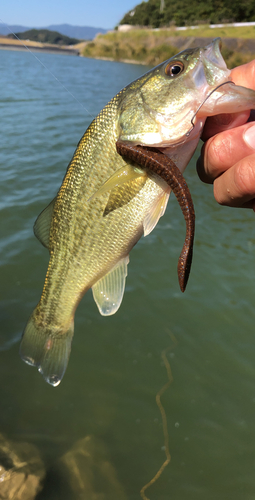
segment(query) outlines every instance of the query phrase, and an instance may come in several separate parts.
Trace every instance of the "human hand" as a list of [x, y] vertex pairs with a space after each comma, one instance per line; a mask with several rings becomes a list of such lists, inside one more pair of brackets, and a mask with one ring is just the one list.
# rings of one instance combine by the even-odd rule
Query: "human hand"
[[[202, 148], [200, 157], [197, 163], [197, 168], [198, 174], [201, 180], [206, 183], [210, 183], [214, 185], [214, 195], [216, 200], [219, 204], [236, 207], [241, 207], [252, 208], [255, 212], [255, 113], [247, 111], [246, 112], [218, 115], [207, 119], [203, 131], [202, 138], [205, 142]], [[231, 77], [235, 84], [255, 90], [255, 59], [247, 64], [234, 68], [231, 73]]]

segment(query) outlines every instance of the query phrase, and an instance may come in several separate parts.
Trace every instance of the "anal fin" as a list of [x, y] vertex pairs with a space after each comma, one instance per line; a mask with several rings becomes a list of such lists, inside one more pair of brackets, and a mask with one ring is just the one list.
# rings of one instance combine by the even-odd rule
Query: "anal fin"
[[100, 313], [104, 316], [112, 315], [116, 313], [120, 306], [123, 298], [125, 286], [125, 281], [127, 274], [127, 267], [129, 260], [129, 256], [124, 257], [126, 258], [121, 259], [118, 263], [113, 269], [97, 282], [93, 285], [92, 290], [94, 299], [98, 307]]

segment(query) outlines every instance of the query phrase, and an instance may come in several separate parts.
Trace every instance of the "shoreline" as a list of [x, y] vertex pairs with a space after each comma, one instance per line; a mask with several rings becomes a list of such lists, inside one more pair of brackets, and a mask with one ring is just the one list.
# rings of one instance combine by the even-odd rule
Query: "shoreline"
[[6, 37], [0, 35], [0, 50], [8, 50], [27, 51], [27, 50], [39, 52], [43, 52], [63, 54], [76, 56], [80, 56], [80, 50], [72, 45], [72, 48], [68, 48], [67, 46], [58, 46], [49, 44], [45, 44], [38, 42], [32, 42], [27, 40], [23, 43], [19, 40], [13, 40]]
[[132, 59], [114, 59], [113, 57], [97, 56], [90, 56], [81, 54], [80, 53], [81, 57], [92, 59], [103, 60], [113, 62], [118, 62], [127, 64], [146, 65], [151, 66], [148, 62], [144, 61], [140, 61]]
[[[136, 30], [127, 33], [117, 32], [105, 34], [97, 37], [92, 41], [83, 41], [78, 44], [70, 46], [60, 46], [27, 40], [22, 41], [10, 38], [0, 35], [0, 50], [30, 51], [40, 53], [47, 53], [78, 56], [101, 60], [146, 66], [155, 66], [173, 55], [176, 49], [176, 53], [188, 48], [195, 46], [202, 46], [211, 42], [214, 37], [191, 36], [185, 37], [181, 36], [173, 37], [166, 37], [165, 33], [159, 38], [158, 34], [152, 38], [144, 31], [144, 40], [139, 40], [139, 44], [137, 43]], [[223, 55], [227, 63], [232, 67], [248, 62], [255, 56], [255, 39], [247, 38], [222, 37], [223, 47]], [[128, 47], [133, 50], [125, 50]], [[136, 58], [136, 50], [138, 57]]]

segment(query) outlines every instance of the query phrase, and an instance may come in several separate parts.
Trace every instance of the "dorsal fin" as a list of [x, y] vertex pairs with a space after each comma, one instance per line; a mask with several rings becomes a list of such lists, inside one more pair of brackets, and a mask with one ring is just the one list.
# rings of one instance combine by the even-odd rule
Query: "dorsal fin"
[[100, 313], [104, 316], [113, 315], [117, 311], [121, 304], [124, 293], [125, 285], [125, 281], [127, 274], [127, 267], [129, 260], [129, 256], [124, 257], [126, 258], [121, 259], [115, 267], [107, 274], [97, 282], [93, 285], [92, 290], [94, 299], [98, 307]]
[[56, 199], [56, 196], [51, 202], [40, 214], [36, 220], [34, 226], [34, 233], [35, 235], [42, 244], [43, 245], [47, 248], [49, 248], [50, 229], [51, 225], [52, 216]]

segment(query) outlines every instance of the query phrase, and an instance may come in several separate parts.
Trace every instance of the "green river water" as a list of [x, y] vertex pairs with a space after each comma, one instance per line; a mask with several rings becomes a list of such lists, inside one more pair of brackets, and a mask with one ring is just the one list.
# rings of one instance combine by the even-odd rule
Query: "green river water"
[[[41, 54], [40, 59], [88, 110], [81, 107], [28, 52], [1, 51], [0, 56], [1, 85], [0, 96], [1, 129], [0, 212], [0, 432], [12, 440], [30, 442], [38, 448], [47, 472], [44, 488], [37, 500], [139, 500], [141, 488], [152, 479], [166, 459], [162, 417], [155, 399], [158, 392], [169, 380], [162, 355], [165, 351], [174, 379], [161, 398], [166, 414], [171, 461], [154, 484], [145, 491], [149, 500], [255, 500], [255, 216], [253, 211], [220, 207], [214, 200], [211, 186], [203, 185], [197, 176], [193, 159], [185, 173], [193, 198], [196, 214], [196, 231], [193, 264], [186, 292], [182, 294], [179, 289], [176, 268], [185, 233], [183, 217], [175, 198], [171, 196], [166, 213], [152, 233], [141, 240], [131, 252], [124, 301], [116, 315], [108, 318], [100, 317], [90, 291], [84, 296], [76, 312], [74, 337], [68, 369], [60, 386], [56, 388], [47, 385], [38, 372], [19, 359], [19, 341], [26, 322], [40, 296], [48, 263], [48, 253], [33, 236], [33, 224], [37, 216], [56, 194], [77, 143], [92, 119], [119, 89], [146, 71], [145, 67], [61, 55]], [[110, 492], [110, 486], [101, 489], [101, 497], [65, 488], [57, 464], [59, 460], [77, 441], [89, 436], [94, 440], [93, 467], [88, 466], [91, 482], [103, 447], [122, 492], [121, 498]]]

